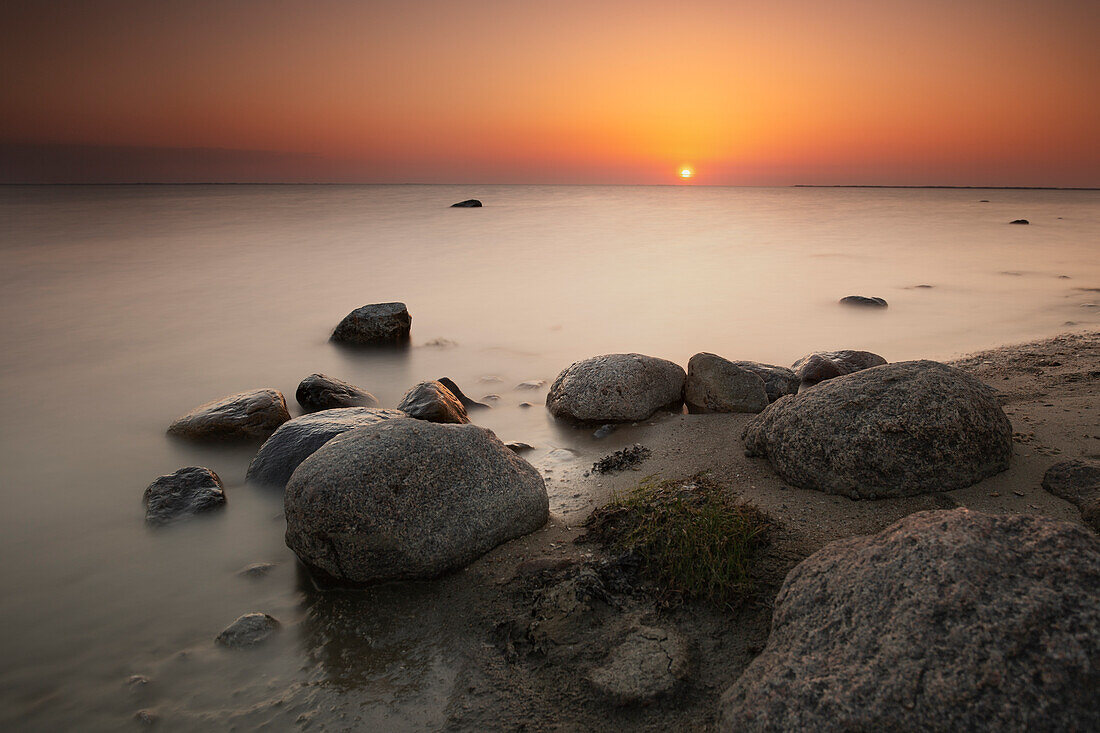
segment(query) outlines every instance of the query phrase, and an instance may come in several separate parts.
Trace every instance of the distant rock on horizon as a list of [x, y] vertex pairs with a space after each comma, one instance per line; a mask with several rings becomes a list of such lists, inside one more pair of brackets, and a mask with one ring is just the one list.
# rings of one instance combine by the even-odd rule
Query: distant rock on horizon
[[452, 204], [450, 208], [473, 208], [482, 207], [483, 205], [481, 201], [476, 199], [470, 199]]

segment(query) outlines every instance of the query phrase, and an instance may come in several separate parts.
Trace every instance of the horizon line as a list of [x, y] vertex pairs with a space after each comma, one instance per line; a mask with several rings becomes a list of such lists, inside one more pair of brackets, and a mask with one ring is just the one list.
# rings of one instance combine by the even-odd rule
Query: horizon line
[[765, 185], [743, 184], [669, 183], [514, 183], [410, 182], [388, 183], [375, 182], [294, 181], [127, 181], [123, 182], [0, 182], [0, 187], [31, 186], [43, 187], [60, 186], [222, 186], [451, 186], [578, 186], [601, 187], [733, 188], [854, 188], [901, 189], [988, 190], [1100, 191], [1100, 186], [994, 186], [972, 185], [906, 184], [787, 184]]

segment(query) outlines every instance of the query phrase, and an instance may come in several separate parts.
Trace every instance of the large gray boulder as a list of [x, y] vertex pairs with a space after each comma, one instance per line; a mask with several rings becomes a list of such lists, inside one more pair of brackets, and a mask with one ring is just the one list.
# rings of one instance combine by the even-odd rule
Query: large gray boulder
[[544, 525], [548, 517], [548, 499], [544, 483], [537, 470], [502, 444], [490, 430], [473, 425], [444, 425], [412, 419], [393, 419], [338, 435], [304, 461], [294, 473], [285, 491], [286, 543], [318, 576], [354, 585], [397, 579], [432, 577], [466, 565], [503, 542], [532, 532]]
[[314, 412], [331, 409], [351, 407], [377, 407], [381, 404], [374, 395], [349, 383], [323, 374], [315, 373], [302, 380], [296, 391], [296, 400], [306, 412]]
[[409, 417], [401, 410], [353, 407], [326, 410], [295, 418], [283, 424], [261, 447], [249, 465], [247, 473], [248, 480], [268, 486], [284, 487], [299, 464], [334, 437], [345, 432], [377, 423], [383, 420]]
[[684, 369], [675, 363], [666, 360], [634, 353], [603, 355], [576, 362], [560, 373], [551, 386], [546, 399], [546, 406], [555, 417], [582, 422], [625, 422], [645, 419], [662, 407], [677, 406], [682, 402], [686, 376]]
[[690, 411], [697, 413], [760, 413], [769, 403], [765, 382], [762, 377], [753, 371], [744, 368], [716, 355], [704, 352], [695, 355], [689, 360], [684, 399]]
[[146, 510], [146, 521], [151, 524], [162, 525], [187, 516], [223, 507], [227, 503], [222, 484], [217, 474], [205, 467], [192, 466], [179, 469], [173, 473], [160, 476], [147, 487], [143, 495], [143, 500]]
[[799, 387], [800, 379], [792, 369], [785, 367], [743, 360], [735, 360], [730, 362], [739, 368], [747, 370], [757, 375], [764, 381], [765, 389], [769, 402], [773, 402], [788, 394], [797, 394]]
[[461, 424], [468, 423], [469, 419], [465, 407], [458, 397], [439, 381], [433, 381], [417, 384], [405, 394], [398, 407], [410, 417], [431, 422]]
[[175, 420], [168, 429], [169, 434], [193, 440], [262, 440], [267, 438], [283, 423], [290, 419], [285, 399], [279, 391], [272, 389], [261, 389], [235, 394], [198, 406], [185, 415]]
[[803, 357], [796, 361], [792, 367], [800, 381], [800, 389], [805, 389], [826, 380], [887, 363], [884, 358], [871, 352], [854, 350], [840, 350], [831, 352], [816, 352]]
[[338, 324], [331, 337], [332, 341], [346, 344], [366, 346], [387, 345], [406, 345], [410, 340], [411, 317], [404, 303], [393, 302], [365, 305], [351, 312]]
[[797, 395], [778, 400], [747, 424], [742, 435], [748, 455], [768, 458], [779, 475], [792, 485], [857, 498], [882, 498], [948, 491], [964, 487], [1006, 469], [1012, 453], [1012, 427], [990, 389], [963, 371], [933, 361], [913, 361], [880, 366], [829, 380]]
[[875, 536], [850, 538], [829, 544], [790, 571], [776, 599], [771, 634], [766, 647], [721, 698], [721, 731], [956, 731], [967, 730], [1056, 731], [1100, 731], [1100, 540], [1082, 527], [1039, 516], [985, 514], [962, 509], [914, 513]]

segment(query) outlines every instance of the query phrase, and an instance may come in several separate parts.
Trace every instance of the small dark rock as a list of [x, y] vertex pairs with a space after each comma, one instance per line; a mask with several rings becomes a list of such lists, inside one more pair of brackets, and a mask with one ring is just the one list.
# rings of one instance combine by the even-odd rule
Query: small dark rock
[[615, 431], [618, 427], [614, 424], [609, 423], [601, 426], [593, 432], [593, 437], [597, 439], [601, 439], [606, 437]]
[[481, 201], [476, 199], [470, 199], [459, 202], [452, 204], [450, 208], [471, 208], [482, 207], [483, 205]]
[[604, 457], [597, 462], [593, 464], [592, 471], [599, 473], [611, 473], [626, 470], [641, 463], [651, 455], [651, 450], [640, 444], [635, 444]]
[[448, 388], [438, 381], [421, 382], [406, 393], [398, 407], [412, 418], [438, 423], [464, 424], [470, 422], [463, 403]]
[[314, 412], [331, 409], [350, 407], [378, 407], [380, 403], [375, 396], [347, 382], [321, 374], [315, 373], [302, 380], [296, 391], [296, 400], [306, 412]]
[[216, 644], [230, 648], [242, 648], [257, 644], [267, 639], [279, 626], [278, 620], [265, 613], [254, 612], [242, 615], [216, 637]]
[[351, 345], [372, 346], [393, 346], [408, 345], [412, 318], [403, 302], [386, 303], [365, 305], [351, 312], [338, 324], [331, 337], [332, 341]]
[[505, 442], [505, 446], [517, 454], [529, 451], [534, 449], [534, 447], [526, 443], [517, 441]]
[[490, 406], [473, 400], [467, 397], [461, 390], [456, 383], [447, 377], [443, 377], [436, 380], [455, 396], [462, 404], [467, 411], [474, 409], [491, 409]]
[[546, 380], [530, 380], [522, 382], [516, 385], [515, 390], [534, 390], [542, 388], [546, 385]]
[[276, 566], [276, 563], [264, 562], [257, 562], [249, 565], [238, 571], [237, 575], [254, 579], [264, 577], [270, 573]]
[[134, 714], [134, 720], [140, 724], [147, 726], [151, 726], [157, 722], [159, 718], [156, 713], [150, 710], [143, 709], [138, 711]]
[[180, 518], [222, 507], [226, 504], [226, 498], [219, 476], [208, 468], [193, 466], [179, 469], [175, 473], [159, 476], [144, 492], [143, 501], [146, 508], [146, 521], [151, 524], [165, 524]]
[[1011, 224], [1022, 225], [1028, 225], [1030, 222], [1026, 219], [1018, 219], [1010, 222]]
[[519, 407], [524, 409], [528, 409], [534, 406], [533, 403], [527, 402], [523, 402], [518, 404]]
[[853, 295], [844, 297], [840, 299], [839, 303], [843, 305], [860, 307], [881, 308], [887, 308], [888, 304], [885, 300], [879, 297], [873, 297], [857, 296]]

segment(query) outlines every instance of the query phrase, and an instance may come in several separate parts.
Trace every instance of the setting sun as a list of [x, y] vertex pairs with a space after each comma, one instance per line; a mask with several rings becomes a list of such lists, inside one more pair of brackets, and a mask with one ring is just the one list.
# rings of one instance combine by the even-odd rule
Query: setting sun
[[694, 172], [692, 168], [688, 167], [685, 167], [680, 170], [679, 174], [681, 178], [685, 179], [689, 179], [694, 176]]

